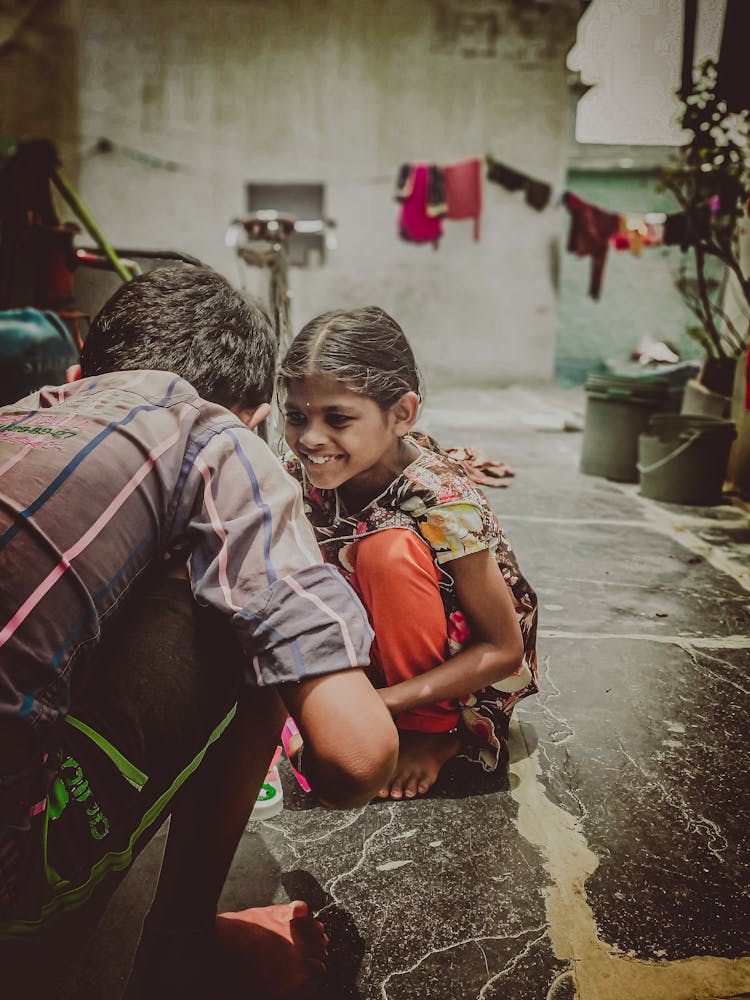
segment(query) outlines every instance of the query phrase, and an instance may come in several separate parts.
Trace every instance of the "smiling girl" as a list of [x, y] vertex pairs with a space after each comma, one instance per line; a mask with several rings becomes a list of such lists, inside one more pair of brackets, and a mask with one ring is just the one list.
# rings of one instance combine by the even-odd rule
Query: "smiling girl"
[[329, 312], [309, 322], [294, 340], [280, 369], [288, 444], [295, 456], [287, 468], [302, 484], [306, 510], [326, 560], [338, 568], [362, 599], [375, 633], [371, 654], [371, 679], [400, 730], [400, 754], [395, 778], [380, 792], [381, 798], [412, 798], [429, 790], [446, 762], [460, 753], [491, 771], [504, 762], [510, 714], [516, 701], [538, 690], [535, 643], [537, 611], [536, 595], [521, 574], [512, 550], [484, 495], [432, 439], [412, 432], [421, 401], [419, 375], [410, 345], [397, 322], [380, 308]]

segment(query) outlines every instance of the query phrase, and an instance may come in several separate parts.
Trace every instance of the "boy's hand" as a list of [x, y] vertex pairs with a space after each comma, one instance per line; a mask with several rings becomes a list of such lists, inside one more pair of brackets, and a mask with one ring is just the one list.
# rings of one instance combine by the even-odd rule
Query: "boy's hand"
[[398, 757], [398, 733], [382, 701], [362, 670], [352, 669], [282, 685], [279, 692], [289, 712], [297, 724], [305, 746], [305, 775], [317, 797], [330, 808], [353, 808], [367, 803], [393, 777]]
[[268, 403], [262, 403], [256, 408], [254, 413], [247, 424], [248, 429], [253, 430], [264, 420], [271, 414], [271, 405]]

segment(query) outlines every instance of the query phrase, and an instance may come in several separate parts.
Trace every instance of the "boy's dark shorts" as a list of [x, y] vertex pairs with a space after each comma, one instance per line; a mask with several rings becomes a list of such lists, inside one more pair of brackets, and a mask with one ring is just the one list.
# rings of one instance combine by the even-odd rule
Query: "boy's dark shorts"
[[38, 752], [47, 762], [37, 759], [47, 795], [31, 803], [29, 829], [0, 831], [0, 942], [37, 936], [57, 914], [82, 907], [109, 874], [125, 871], [171, 810], [175, 796], [200, 765], [210, 745], [219, 738], [235, 714], [241, 675], [241, 652], [225, 620], [196, 606], [187, 581], [164, 577], [109, 630], [87, 675], [72, 693], [70, 715], [54, 729]]

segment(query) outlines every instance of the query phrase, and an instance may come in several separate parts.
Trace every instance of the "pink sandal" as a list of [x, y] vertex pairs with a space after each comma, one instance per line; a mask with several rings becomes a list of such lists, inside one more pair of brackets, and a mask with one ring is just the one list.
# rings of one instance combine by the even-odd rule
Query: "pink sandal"
[[292, 737], [299, 734], [298, 728], [292, 718], [288, 717], [282, 731], [281, 737], [283, 746], [295, 777], [301, 788], [306, 792], [311, 791], [310, 785], [302, 773], [294, 766], [293, 757], [299, 762], [301, 755], [301, 749], [294, 754], [290, 754], [289, 745]]

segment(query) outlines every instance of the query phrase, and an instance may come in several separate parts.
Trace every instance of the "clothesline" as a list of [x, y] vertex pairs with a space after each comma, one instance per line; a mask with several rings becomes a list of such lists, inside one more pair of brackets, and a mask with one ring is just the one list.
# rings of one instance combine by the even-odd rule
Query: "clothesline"
[[[647, 247], [678, 244], [684, 252], [694, 243], [696, 235], [694, 219], [686, 212], [613, 212], [589, 203], [570, 190], [555, 191], [552, 185], [516, 169], [488, 154], [484, 157], [487, 180], [512, 192], [522, 191], [527, 205], [541, 212], [551, 203], [555, 206], [564, 205], [572, 217], [566, 250], [579, 256], [592, 258], [589, 295], [596, 300], [600, 297], [605, 262], [609, 249], [626, 250], [637, 256]], [[474, 219], [474, 239], [479, 240], [479, 223], [482, 209], [481, 158], [475, 157], [456, 164], [401, 164], [396, 181], [396, 198], [401, 204], [399, 231], [402, 238], [412, 243], [431, 243], [436, 250], [442, 235], [442, 219]], [[718, 212], [720, 208], [718, 195], [706, 201], [707, 214]]]
[[[557, 187], [532, 177], [495, 159], [489, 154], [485, 157], [487, 164], [487, 179], [506, 187], [509, 191], [523, 190], [528, 204], [541, 211], [549, 204], [557, 207], [563, 204], [563, 199], [567, 189]], [[118, 153], [145, 166], [170, 172], [194, 172], [195, 168], [190, 164], [161, 157], [100, 136], [89, 152], [95, 154]], [[641, 212], [620, 213], [628, 218], [631, 228], [636, 228], [643, 220], [647, 224], [660, 224], [666, 220], [666, 213]], [[391, 179], [387, 174], [355, 178], [339, 178], [336, 182], [373, 183], [385, 183]]]
[[[592, 262], [589, 295], [596, 300], [600, 296], [604, 265], [609, 247], [639, 255], [644, 247], [659, 245], [680, 245], [685, 251], [692, 241], [691, 221], [685, 212], [669, 214], [661, 212], [611, 212], [589, 203], [568, 189], [557, 189], [550, 184], [486, 154], [484, 158], [487, 180], [513, 193], [521, 190], [527, 205], [540, 213], [550, 205], [564, 205], [572, 215], [567, 250], [580, 256], [591, 256]], [[437, 249], [442, 233], [442, 219], [472, 219], [474, 240], [479, 240], [482, 205], [482, 158], [474, 157], [454, 164], [404, 164], [398, 172], [396, 196], [402, 205], [398, 230], [404, 239], [416, 243], [430, 242]], [[193, 171], [189, 165], [149, 154], [101, 137], [92, 150], [99, 154], [117, 152], [148, 167], [172, 172]]]

